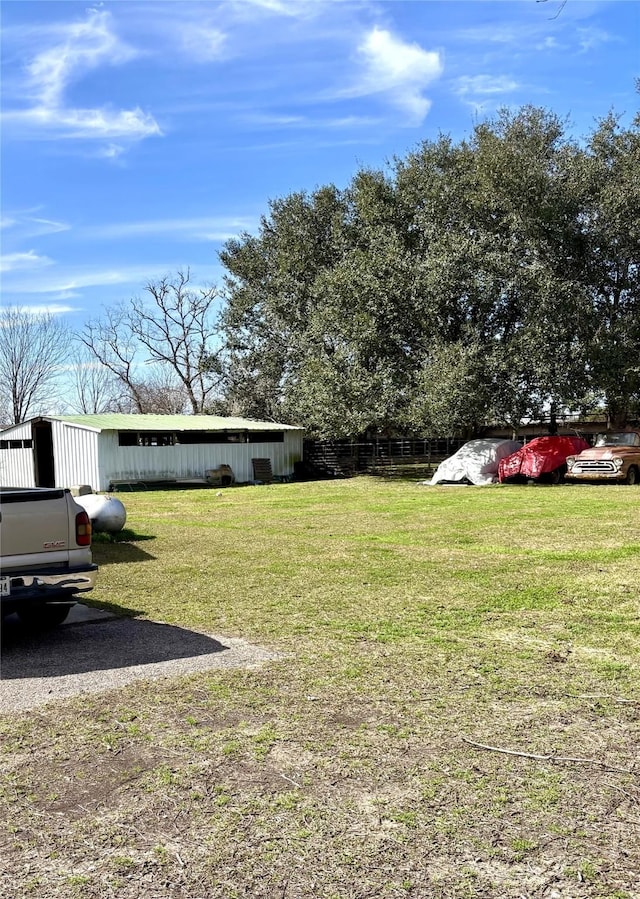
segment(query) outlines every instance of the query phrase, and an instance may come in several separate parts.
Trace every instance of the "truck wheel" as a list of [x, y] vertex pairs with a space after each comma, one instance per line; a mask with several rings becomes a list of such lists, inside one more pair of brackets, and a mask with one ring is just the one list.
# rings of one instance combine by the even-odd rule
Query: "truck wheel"
[[28, 627], [44, 629], [54, 627], [65, 621], [74, 604], [34, 604], [18, 610], [17, 614], [21, 622]]
[[636, 466], [632, 466], [628, 469], [625, 481], [625, 483], [629, 485], [634, 485], [638, 483], [639, 477], [638, 469]]

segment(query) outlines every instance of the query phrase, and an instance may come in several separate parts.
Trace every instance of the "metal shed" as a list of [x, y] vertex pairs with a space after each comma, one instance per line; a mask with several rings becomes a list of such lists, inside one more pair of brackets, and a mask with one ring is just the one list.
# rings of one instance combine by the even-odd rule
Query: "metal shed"
[[269, 459], [274, 478], [286, 478], [292, 474], [295, 462], [302, 459], [304, 429], [289, 425], [238, 418], [206, 415], [95, 414], [64, 416], [42, 416], [0, 431], [0, 485], [23, 487], [66, 487], [83, 484], [98, 492], [113, 490], [119, 485], [137, 483], [204, 482], [206, 471], [229, 465], [238, 483], [249, 483], [255, 480], [253, 459]]

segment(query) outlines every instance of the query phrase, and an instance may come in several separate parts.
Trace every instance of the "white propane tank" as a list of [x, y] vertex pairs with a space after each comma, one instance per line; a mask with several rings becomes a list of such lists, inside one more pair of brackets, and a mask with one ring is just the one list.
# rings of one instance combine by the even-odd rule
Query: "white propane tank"
[[126, 511], [124, 505], [119, 499], [105, 495], [93, 494], [89, 494], [74, 497], [75, 501], [85, 509], [91, 520], [93, 528], [97, 531], [115, 533], [123, 529], [126, 519]]

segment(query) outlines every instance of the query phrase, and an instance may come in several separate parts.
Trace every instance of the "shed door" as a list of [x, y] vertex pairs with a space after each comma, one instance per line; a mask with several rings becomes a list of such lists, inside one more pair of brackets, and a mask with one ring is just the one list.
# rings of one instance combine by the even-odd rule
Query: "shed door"
[[33, 440], [35, 483], [37, 487], [55, 487], [55, 474], [51, 422], [42, 421], [33, 424]]

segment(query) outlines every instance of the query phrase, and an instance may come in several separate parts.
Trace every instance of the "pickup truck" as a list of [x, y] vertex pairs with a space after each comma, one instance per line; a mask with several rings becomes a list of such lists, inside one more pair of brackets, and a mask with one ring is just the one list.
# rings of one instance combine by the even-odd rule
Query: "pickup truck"
[[88, 513], [76, 502], [68, 489], [0, 487], [0, 603], [3, 618], [15, 612], [25, 624], [48, 627], [62, 623], [77, 600], [77, 595], [93, 588], [98, 567], [92, 562], [91, 541], [91, 523]]
[[614, 481], [629, 484], [640, 484], [640, 430], [628, 429], [620, 432], [599, 433], [596, 437], [594, 446], [567, 458], [567, 472], [565, 476], [567, 480], [588, 481]]

